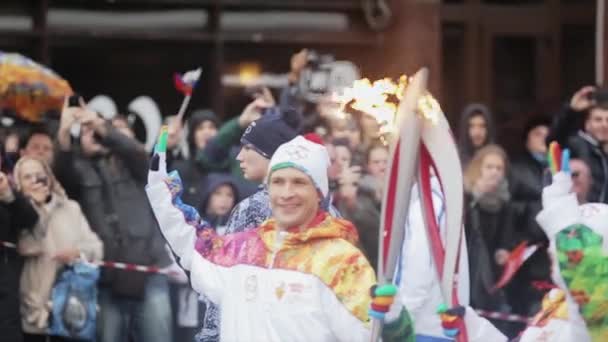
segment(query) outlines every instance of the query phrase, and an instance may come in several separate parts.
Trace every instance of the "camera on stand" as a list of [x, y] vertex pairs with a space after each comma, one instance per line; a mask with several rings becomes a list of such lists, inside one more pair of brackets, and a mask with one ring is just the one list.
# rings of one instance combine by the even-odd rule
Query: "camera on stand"
[[318, 103], [322, 97], [333, 92], [338, 92], [343, 88], [351, 86], [355, 80], [360, 79], [360, 73], [356, 66], [350, 61], [336, 61], [333, 55], [325, 54], [321, 54], [314, 50], [310, 50], [307, 54], [307, 65], [301, 72], [298, 85], [298, 92], [301, 97], [307, 101], [313, 103]]

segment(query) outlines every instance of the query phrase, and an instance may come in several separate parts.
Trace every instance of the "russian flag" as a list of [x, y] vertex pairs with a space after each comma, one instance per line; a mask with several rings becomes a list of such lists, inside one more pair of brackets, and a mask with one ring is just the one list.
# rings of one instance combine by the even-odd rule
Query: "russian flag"
[[185, 96], [191, 96], [194, 88], [198, 81], [202, 72], [202, 68], [197, 68], [199, 69], [188, 71], [184, 74], [174, 73], [174, 81], [176, 89], [180, 92]]

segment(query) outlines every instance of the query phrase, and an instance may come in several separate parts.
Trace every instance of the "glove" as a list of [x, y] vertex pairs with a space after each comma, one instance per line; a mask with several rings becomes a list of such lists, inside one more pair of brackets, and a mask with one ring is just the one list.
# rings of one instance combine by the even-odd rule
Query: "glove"
[[[391, 307], [394, 302], [394, 298], [397, 294], [397, 290], [396, 285], [390, 284], [379, 286], [375, 285], [370, 289], [370, 293], [372, 300], [370, 308], [368, 312], [370, 317], [376, 319], [380, 320], [384, 320], [387, 312], [391, 311]], [[397, 311], [397, 317], [401, 311], [402, 305]]]
[[455, 338], [459, 334], [460, 330], [464, 325], [464, 317], [466, 312], [466, 308], [462, 306], [457, 306], [449, 309], [446, 305], [442, 304], [439, 308], [437, 312], [440, 315], [441, 323], [443, 329], [444, 335], [451, 338]]
[[158, 140], [154, 149], [154, 154], [150, 162], [150, 167], [148, 175], [148, 185], [152, 185], [157, 184], [163, 182], [167, 178], [166, 161], [166, 154], [168, 138], [168, 126], [161, 126], [161, 128]]
[[411, 318], [404, 306], [401, 300], [395, 301], [395, 297], [398, 297], [398, 291], [394, 284], [379, 286], [372, 286], [371, 291], [372, 302], [369, 312], [369, 317], [384, 321], [384, 327], [382, 331], [382, 341], [415, 342], [414, 326]]
[[155, 152], [150, 162], [150, 167], [148, 175], [148, 185], [152, 185], [157, 184], [163, 182], [168, 177], [166, 167], [166, 152]]

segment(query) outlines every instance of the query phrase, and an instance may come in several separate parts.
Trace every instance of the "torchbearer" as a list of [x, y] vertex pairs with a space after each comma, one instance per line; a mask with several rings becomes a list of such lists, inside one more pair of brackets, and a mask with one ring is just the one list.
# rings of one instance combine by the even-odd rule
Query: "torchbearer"
[[[402, 303], [412, 316], [413, 326], [417, 339], [426, 339], [432, 341], [507, 341], [489, 322], [477, 316], [468, 306], [468, 263], [462, 225], [463, 205], [463, 178], [458, 154], [446, 119], [435, 100], [426, 91], [428, 69], [422, 69], [411, 78], [397, 111], [396, 122], [398, 136], [392, 144], [382, 207], [378, 273], [379, 284], [393, 283], [399, 286], [396, 301]], [[376, 341], [380, 334], [382, 321], [375, 321], [371, 340]], [[386, 318], [385, 330], [395, 329], [395, 323]], [[382, 336], [390, 335], [389, 331], [383, 331]], [[413, 189], [414, 182], [418, 184], [417, 189]]]
[[[329, 215], [326, 208], [328, 192], [327, 172], [329, 158], [324, 146], [298, 136], [277, 149], [270, 161], [267, 179], [272, 217], [253, 230], [220, 236], [199, 216], [195, 209], [183, 203], [180, 198], [182, 190], [181, 180], [176, 172], [167, 175], [163, 151], [157, 149], [148, 178], [147, 194], [162, 232], [183, 268], [189, 271], [193, 289], [207, 296], [221, 307], [220, 338], [224, 341], [368, 341], [370, 337], [368, 308], [372, 307], [382, 311], [389, 311], [396, 291], [387, 286], [375, 289], [370, 297], [370, 289], [376, 282], [373, 269], [357, 246], [357, 231], [350, 222]], [[394, 310], [403, 322], [408, 322], [406, 314], [398, 304]]]
[[601, 203], [593, 203], [579, 204], [576, 194], [572, 192], [572, 177], [569, 166], [569, 150], [560, 151], [557, 146], [549, 158], [553, 175], [552, 184], [543, 189], [542, 199], [543, 209], [535, 218], [550, 240], [549, 252], [552, 257], [552, 276], [554, 283], [562, 290], [552, 290], [546, 298], [543, 309], [531, 327], [525, 330], [520, 341], [536, 341], [542, 338], [552, 341], [575, 341], [580, 342], [608, 340], [608, 243], [606, 238], [608, 234], [608, 205]]

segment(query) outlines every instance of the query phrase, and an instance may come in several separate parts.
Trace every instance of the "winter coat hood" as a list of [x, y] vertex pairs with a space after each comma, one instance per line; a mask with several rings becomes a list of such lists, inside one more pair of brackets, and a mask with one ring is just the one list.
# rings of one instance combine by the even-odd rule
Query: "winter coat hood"
[[486, 145], [494, 142], [496, 137], [493, 116], [488, 107], [482, 104], [476, 103], [472, 103], [465, 107], [461, 114], [459, 130], [459, 140], [458, 144], [461, 160], [464, 166], [472, 158], [476, 151], [469, 136], [469, 121], [473, 116], [480, 115], [484, 117], [487, 127], [487, 137], [484, 145]]

